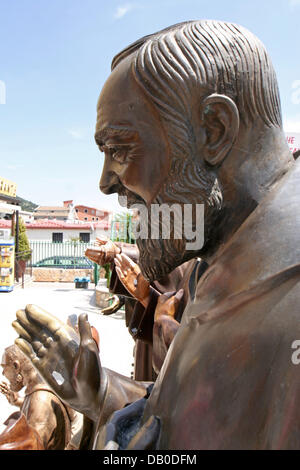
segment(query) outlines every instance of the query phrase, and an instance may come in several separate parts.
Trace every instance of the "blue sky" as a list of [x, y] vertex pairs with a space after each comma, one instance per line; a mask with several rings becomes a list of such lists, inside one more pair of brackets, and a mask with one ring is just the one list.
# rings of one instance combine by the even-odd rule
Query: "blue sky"
[[6, 104], [0, 104], [0, 175], [17, 182], [19, 195], [42, 205], [60, 205], [64, 199], [72, 199], [76, 202], [115, 210], [119, 207], [115, 196], [103, 196], [98, 189], [98, 182], [104, 160], [96, 147], [93, 137], [96, 115], [96, 102], [102, 86], [109, 74], [111, 60], [117, 52], [140, 37], [181, 21], [197, 19], [215, 19], [235, 22], [248, 28], [264, 42], [272, 58], [278, 77], [286, 131], [300, 131], [300, 72], [299, 49], [300, 14], [300, 0], [141, 0], [133, 1], [109, 0], [0, 0], [0, 81], [6, 85]]

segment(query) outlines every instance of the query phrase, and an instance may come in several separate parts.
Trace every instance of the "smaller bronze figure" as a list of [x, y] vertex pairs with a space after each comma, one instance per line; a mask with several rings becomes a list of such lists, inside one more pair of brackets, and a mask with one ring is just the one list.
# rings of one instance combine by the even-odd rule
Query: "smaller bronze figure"
[[[34, 367], [29, 359], [14, 345], [5, 349], [2, 359], [3, 374], [9, 382], [9, 384], [2, 382], [0, 391], [5, 395], [9, 403], [20, 408], [20, 413], [14, 413], [7, 419], [8, 427], [0, 436], [0, 442], [8, 448], [13, 449], [27, 447], [29, 442], [32, 450], [36, 444], [36, 450], [40, 449], [40, 445], [44, 450], [62, 450], [67, 448], [70, 442], [72, 422], [76, 419], [75, 412], [65, 405], [60, 400], [43, 380]], [[25, 387], [24, 397], [19, 396], [19, 392]], [[37, 435], [36, 439], [33, 437]]]
[[8, 424], [6, 428], [0, 436], [0, 450], [45, 450], [38, 434], [28, 423], [24, 415], [25, 414], [21, 414], [17, 420]]

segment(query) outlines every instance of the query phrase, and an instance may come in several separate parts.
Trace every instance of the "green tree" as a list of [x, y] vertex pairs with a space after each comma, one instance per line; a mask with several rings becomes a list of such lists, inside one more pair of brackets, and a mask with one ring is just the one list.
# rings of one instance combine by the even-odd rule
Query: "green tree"
[[[19, 233], [18, 240], [18, 252], [24, 254], [21, 254], [18, 258], [18, 259], [27, 261], [26, 260], [30, 259], [31, 253], [30, 245], [28, 239], [26, 231], [26, 227], [21, 217], [19, 219], [19, 226], [18, 235]], [[15, 236], [15, 244], [16, 242], [16, 234]]]
[[114, 219], [111, 225], [111, 238], [113, 241], [117, 241], [134, 244], [135, 242], [133, 231], [133, 218], [131, 212], [125, 212], [116, 214]]

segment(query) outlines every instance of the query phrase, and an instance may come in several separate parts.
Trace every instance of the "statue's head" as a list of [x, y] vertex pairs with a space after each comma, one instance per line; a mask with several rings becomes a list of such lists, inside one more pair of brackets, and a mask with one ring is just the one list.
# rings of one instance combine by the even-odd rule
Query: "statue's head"
[[[112, 61], [112, 72], [104, 86], [98, 102], [98, 114], [95, 138], [98, 145], [105, 154], [105, 161], [99, 187], [106, 195], [116, 192], [121, 196], [126, 196], [129, 205], [134, 203], [145, 204], [148, 209], [152, 203], [205, 204], [205, 229], [204, 246], [209, 240], [215, 224], [226, 203], [219, 177], [220, 168], [225, 165], [236, 143], [248, 139], [248, 130], [254, 126], [261, 130], [272, 127], [282, 129], [280, 102], [275, 72], [263, 45], [254, 35], [242, 27], [233, 24], [216, 21], [192, 21], [176, 25], [141, 39], [119, 53]], [[140, 252], [140, 265], [145, 275], [150, 279], [158, 279], [189, 258], [194, 257], [196, 253], [186, 251], [186, 239], [138, 240]]]
[[22, 352], [17, 346], [13, 345], [6, 348], [3, 354], [2, 359], [1, 365], [3, 369], [3, 374], [10, 383], [10, 387], [12, 391], [17, 392], [21, 390], [25, 386], [27, 382], [27, 377], [32, 374], [34, 367], [31, 362]]

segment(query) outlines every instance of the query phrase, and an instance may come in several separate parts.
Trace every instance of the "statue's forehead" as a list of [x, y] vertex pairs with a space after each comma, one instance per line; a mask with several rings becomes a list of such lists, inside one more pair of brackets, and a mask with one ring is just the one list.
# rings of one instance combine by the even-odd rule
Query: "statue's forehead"
[[105, 83], [99, 97], [97, 107], [97, 114], [96, 133], [101, 132], [106, 128], [111, 128], [118, 127], [136, 131], [144, 126], [155, 126], [157, 120], [157, 112], [148, 96], [137, 82], [131, 69], [132, 58], [128, 57], [118, 64]]
[[5, 351], [2, 355], [1, 364], [2, 367], [9, 365], [9, 358], [7, 354], [6, 353]]
[[111, 72], [104, 84], [102, 88], [98, 102], [98, 105], [107, 99], [112, 100], [115, 94], [125, 97], [125, 92], [132, 87], [133, 78], [132, 67], [132, 57], [130, 56], [120, 62]]

